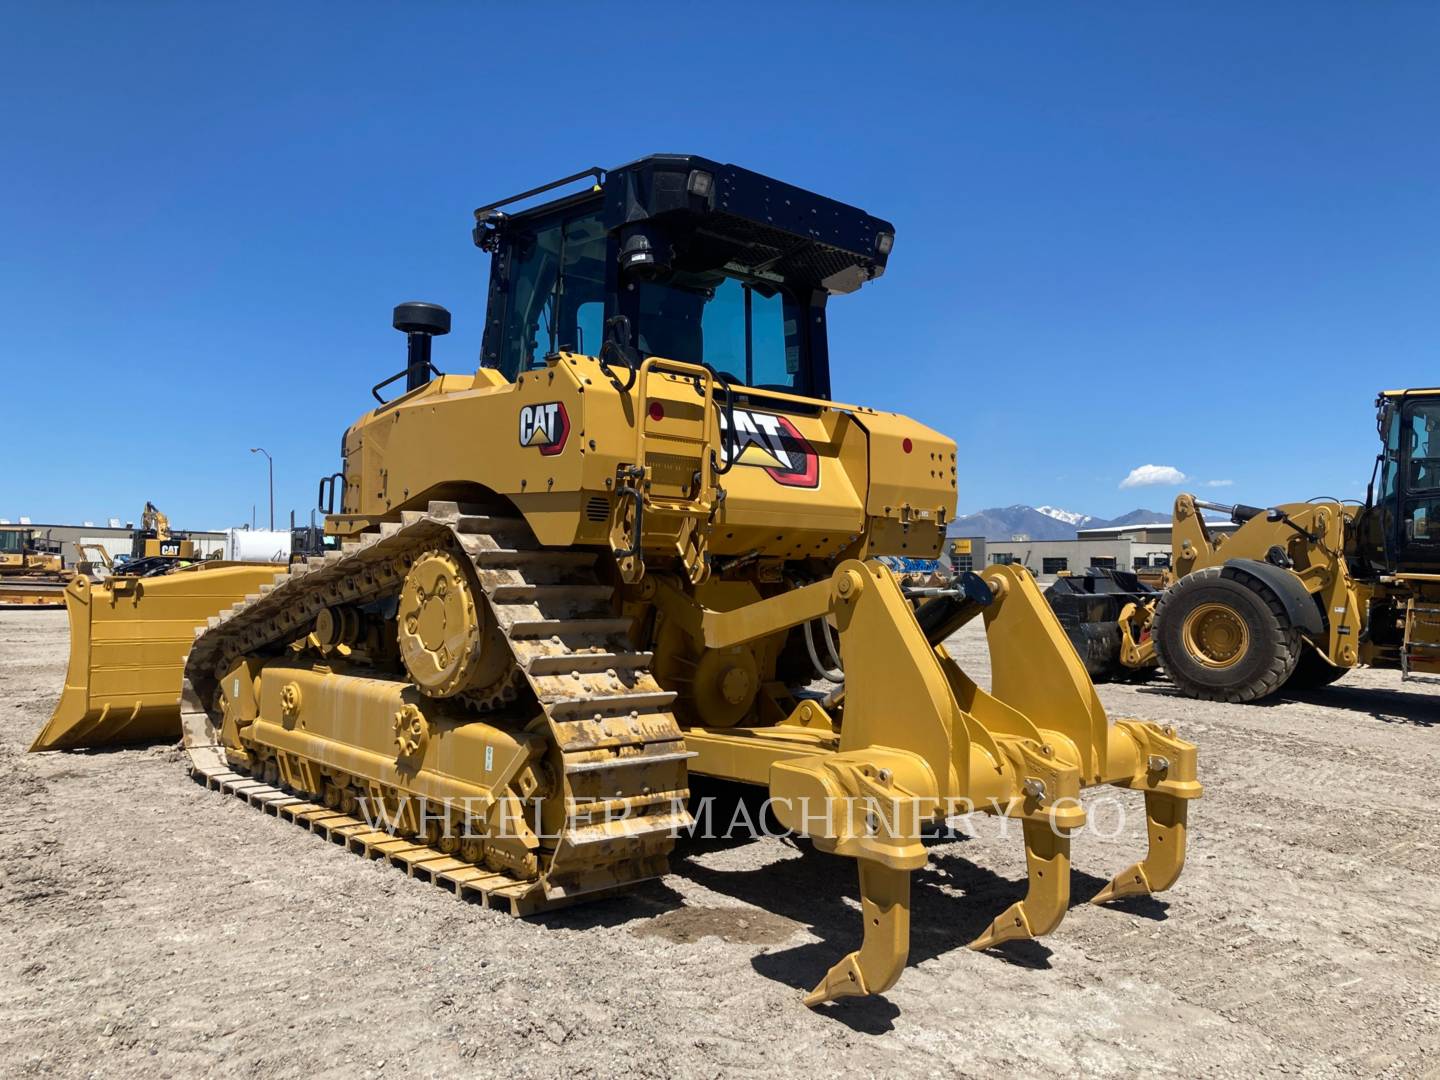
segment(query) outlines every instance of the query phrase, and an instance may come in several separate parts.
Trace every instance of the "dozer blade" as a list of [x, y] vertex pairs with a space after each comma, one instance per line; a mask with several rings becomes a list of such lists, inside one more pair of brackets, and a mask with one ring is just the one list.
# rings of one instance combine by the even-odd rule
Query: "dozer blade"
[[285, 568], [271, 564], [202, 564], [154, 578], [114, 578], [102, 585], [77, 576], [64, 590], [70, 631], [70, 653], [63, 691], [54, 713], [29, 750], [36, 751], [97, 747], [180, 735], [179, 704], [184, 663], [197, 629], [219, 612], [274, 579]]

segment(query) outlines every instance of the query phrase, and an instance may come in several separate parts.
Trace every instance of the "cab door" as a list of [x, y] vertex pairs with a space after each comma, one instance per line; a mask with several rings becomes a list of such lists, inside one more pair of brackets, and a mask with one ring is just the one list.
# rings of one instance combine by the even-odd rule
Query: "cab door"
[[1440, 567], [1440, 397], [1403, 402], [1399, 418], [1397, 476], [1397, 514], [1393, 533], [1398, 564], [1396, 569], [1401, 571]]

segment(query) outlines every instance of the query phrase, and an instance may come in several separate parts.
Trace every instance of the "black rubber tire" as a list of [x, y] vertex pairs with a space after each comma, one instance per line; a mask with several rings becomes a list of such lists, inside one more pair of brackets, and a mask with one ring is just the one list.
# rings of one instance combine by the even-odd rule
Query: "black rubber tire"
[[[1166, 589], [1156, 607], [1152, 632], [1161, 666], [1173, 684], [1185, 695], [1199, 699], [1239, 703], [1251, 702], [1269, 696], [1285, 685], [1297, 666], [1304, 644], [1298, 630], [1292, 626], [1279, 599], [1263, 584], [1227, 568], [1210, 568], [1191, 573]], [[1214, 603], [1227, 606], [1245, 622], [1250, 645], [1239, 661], [1226, 668], [1209, 667], [1192, 657], [1183, 640], [1185, 618], [1200, 605]]]
[[1334, 683], [1347, 674], [1352, 669], [1336, 667], [1323, 658], [1315, 648], [1307, 643], [1303, 645], [1298, 663], [1284, 688], [1287, 692], [1302, 693], [1317, 690]]

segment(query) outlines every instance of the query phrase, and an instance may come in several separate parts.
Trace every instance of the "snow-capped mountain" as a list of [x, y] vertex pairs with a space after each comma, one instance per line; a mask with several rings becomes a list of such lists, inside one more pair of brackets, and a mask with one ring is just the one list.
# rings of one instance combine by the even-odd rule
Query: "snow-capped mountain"
[[1171, 520], [1169, 512], [1139, 509], [1113, 519], [1106, 519], [1047, 506], [1037, 507], [1018, 504], [1007, 507], [986, 509], [956, 518], [946, 531], [952, 536], [983, 536], [992, 540], [1007, 540], [1021, 536], [1038, 541], [1075, 539], [1077, 529], [1155, 522], [1167, 523]]
[[1033, 508], [1039, 513], [1048, 516], [1065, 523], [1079, 527], [1085, 527], [1096, 520], [1093, 516], [1074, 512], [1046, 505]]

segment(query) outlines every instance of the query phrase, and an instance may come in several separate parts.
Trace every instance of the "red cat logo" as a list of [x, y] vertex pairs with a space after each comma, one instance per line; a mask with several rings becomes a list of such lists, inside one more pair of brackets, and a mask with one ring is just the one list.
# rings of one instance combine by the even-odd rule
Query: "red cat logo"
[[786, 486], [812, 489], [819, 486], [819, 456], [789, 418], [785, 416], [738, 408], [733, 410], [734, 431], [729, 433], [725, 410], [721, 411], [722, 430], [726, 431], [724, 443], [727, 460], [736, 464], [762, 468], [776, 482]]
[[553, 402], [522, 406], [519, 415], [519, 441], [521, 445], [538, 447], [542, 455], [550, 456], [558, 454], [564, 449], [570, 429], [570, 423], [563, 403]]

